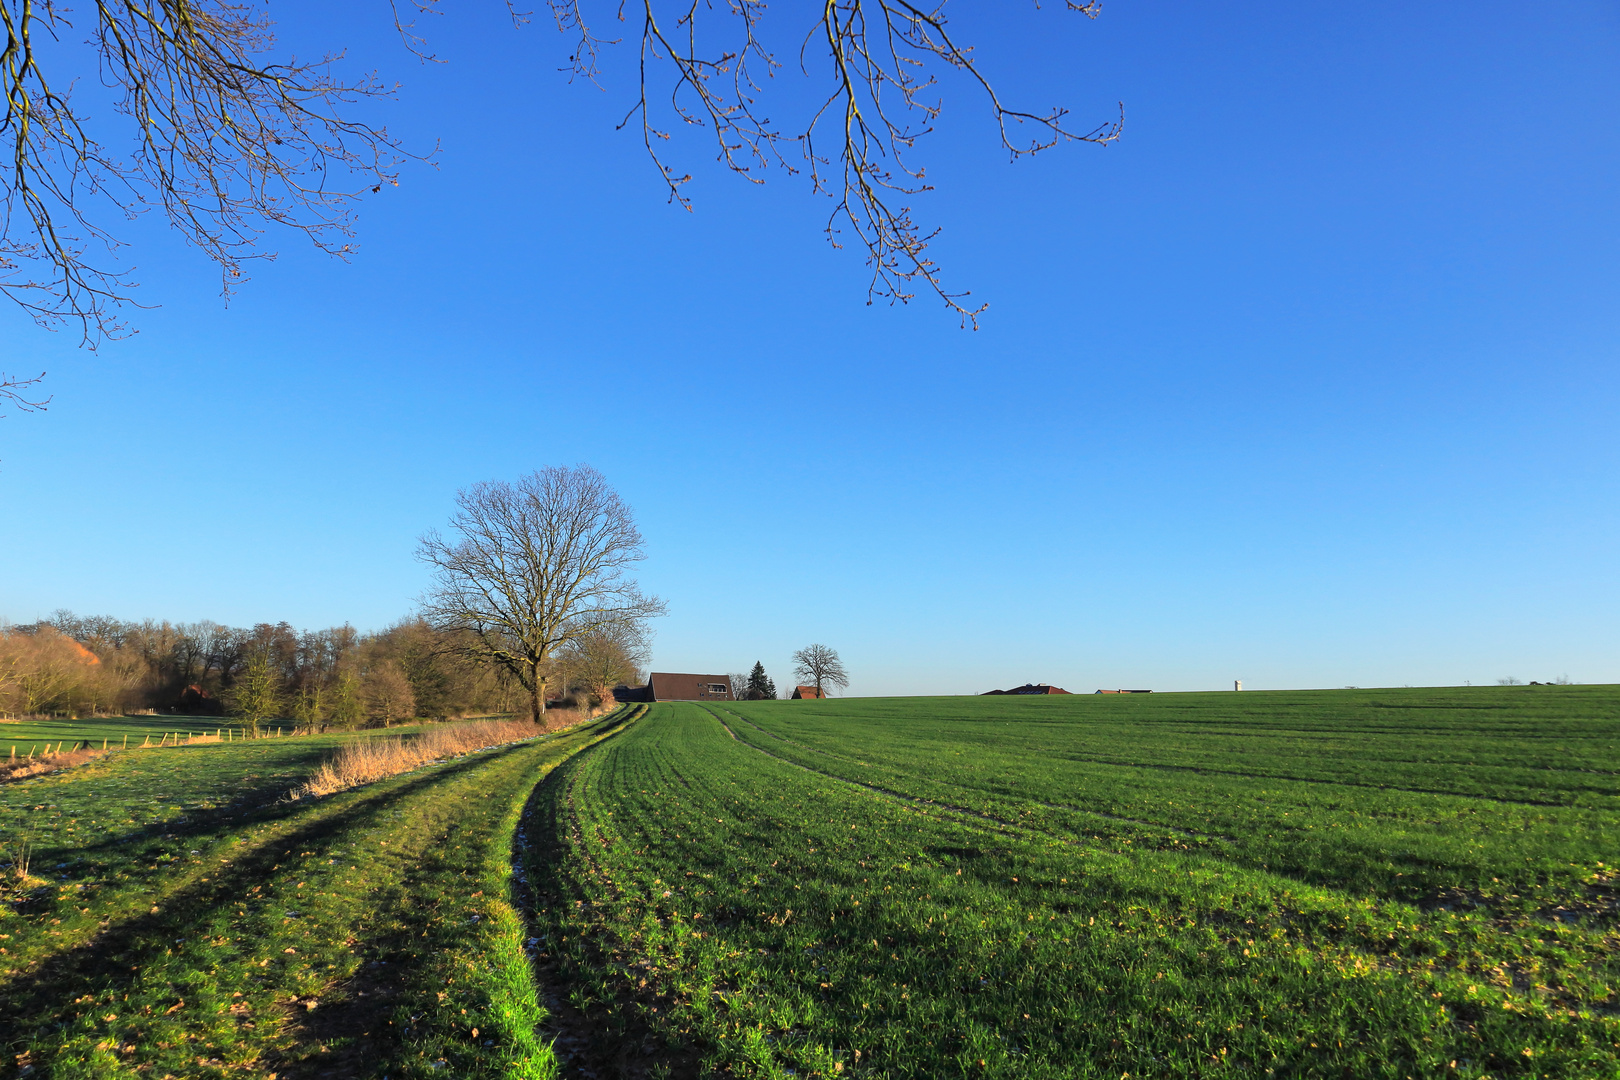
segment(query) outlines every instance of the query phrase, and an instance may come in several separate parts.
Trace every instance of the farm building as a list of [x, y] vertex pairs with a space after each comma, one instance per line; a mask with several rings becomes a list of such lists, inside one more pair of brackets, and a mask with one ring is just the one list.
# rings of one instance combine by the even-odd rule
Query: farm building
[[616, 687], [613, 696], [620, 702], [694, 701], [699, 700], [732, 700], [729, 676], [723, 675], [680, 673], [654, 673], [650, 675], [648, 685], [638, 688]]
[[986, 692], [980, 696], [1003, 695], [1066, 695], [1070, 692], [1058, 687], [1047, 684], [1035, 684], [1031, 683], [1008, 690], [994, 690]]
[[1148, 690], [1129, 690], [1121, 689], [1109, 690], [1099, 689], [1094, 692], [1097, 694], [1128, 694], [1151, 693], [1154, 691]]
[[816, 686], [797, 686], [790, 696], [790, 699], [820, 699], [826, 697]]

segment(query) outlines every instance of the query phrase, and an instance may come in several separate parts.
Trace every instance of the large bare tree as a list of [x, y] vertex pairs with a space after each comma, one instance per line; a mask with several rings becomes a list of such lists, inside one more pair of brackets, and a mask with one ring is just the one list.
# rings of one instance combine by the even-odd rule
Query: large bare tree
[[[246, 261], [275, 255], [260, 239], [267, 229], [286, 226], [335, 256], [349, 254], [355, 200], [394, 182], [406, 152], [384, 129], [366, 122], [364, 103], [394, 90], [370, 75], [344, 75], [339, 50], [309, 61], [279, 54], [264, 0], [88, 0], [73, 12], [51, 0], [1, 0], [0, 151], [0, 291], [44, 325], [77, 324], [89, 345], [126, 329], [117, 314], [136, 284], [115, 257], [119, 243], [108, 224], [152, 208], [220, 267], [226, 294], [242, 281]], [[623, 125], [638, 131], [672, 201], [690, 208], [683, 186], [691, 177], [672, 164], [665, 147], [677, 128], [703, 129], [720, 166], [759, 184], [769, 166], [807, 175], [812, 190], [831, 198], [827, 238], [864, 250], [870, 272], [869, 296], [907, 302], [920, 288], [933, 293], [968, 324], [983, 310], [947, 289], [927, 248], [937, 232], [913, 219], [910, 200], [930, 186], [911, 153], [942, 111], [940, 72], [953, 72], [989, 107], [1004, 151], [1018, 158], [1070, 140], [1104, 144], [1119, 137], [1120, 120], [1071, 128], [1061, 107], [1029, 113], [1004, 104], [972, 51], [949, 31], [944, 0], [830, 0], [766, 17], [764, 0], [649, 0], [628, 4], [588, 0], [546, 0], [557, 27], [569, 40], [568, 69], [585, 80], [602, 78], [604, 49], [621, 41], [598, 35], [597, 26], [629, 23], [639, 78]], [[812, 83], [812, 105], [784, 126], [768, 118], [763, 90], [781, 71], [784, 51]], [[0, 401], [42, 408], [35, 375], [0, 375]], [[434, 9], [438, 0], [392, 0], [395, 23], [409, 49], [426, 56], [426, 44], [401, 14]], [[1094, 19], [1099, 4], [1064, 0], [1066, 9]], [[64, 39], [84, 34], [88, 50], [75, 50]]]
[[824, 645], [813, 644], [795, 652], [792, 657], [795, 667], [795, 678], [804, 684], [815, 686], [819, 694], [825, 695], [827, 687], [847, 688], [849, 683], [846, 671], [836, 651]]
[[643, 593], [628, 571], [646, 556], [631, 511], [594, 468], [547, 467], [513, 482], [484, 482], [459, 492], [448, 538], [432, 531], [421, 539], [418, 556], [433, 568], [434, 583], [423, 599], [425, 616], [441, 630], [461, 632], [467, 653], [509, 671], [527, 692], [535, 721], [544, 714], [547, 683], [559, 650], [589, 636], [638, 627], [647, 619], [664, 613], [663, 601]]

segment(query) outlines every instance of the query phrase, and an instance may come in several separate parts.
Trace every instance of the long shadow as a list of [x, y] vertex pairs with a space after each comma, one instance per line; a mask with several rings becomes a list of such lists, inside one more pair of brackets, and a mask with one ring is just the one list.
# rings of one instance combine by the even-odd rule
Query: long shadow
[[[288, 846], [306, 847], [342, 833], [369, 818], [385, 812], [446, 777], [479, 768], [493, 759], [519, 752], [532, 744], [513, 744], [440, 766], [383, 791], [362, 793], [351, 805], [319, 816], [304, 827], [270, 837], [234, 857], [228, 868], [221, 868], [207, 883], [197, 882], [165, 896], [157, 913], [132, 917], [111, 926], [87, 941], [45, 959], [36, 970], [0, 984], [0, 1016], [6, 1017], [10, 1043], [17, 1047], [52, 1022], [63, 1004], [95, 991], [124, 992], [135, 983], [142, 968], [172, 940], [176, 926], [190, 930], [224, 902], [235, 902], [250, 884], [263, 881], [283, 857]], [[320, 813], [320, 803], [306, 804], [290, 812]]]

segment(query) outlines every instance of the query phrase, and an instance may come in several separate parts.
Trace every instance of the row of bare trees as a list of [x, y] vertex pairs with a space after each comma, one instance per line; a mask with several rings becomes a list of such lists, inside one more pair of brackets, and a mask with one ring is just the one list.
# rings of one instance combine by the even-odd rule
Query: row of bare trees
[[[107, 616], [81, 617], [64, 609], [32, 626], [0, 626], [0, 716], [89, 715], [146, 710], [207, 715], [233, 714], [252, 727], [271, 719], [285, 719], [314, 730], [385, 726], [411, 718], [437, 719], [524, 711], [528, 701], [521, 685], [506, 672], [473, 659], [457, 633], [438, 630], [419, 616], [405, 619], [377, 633], [362, 634], [349, 625], [297, 632], [286, 622], [242, 628], [212, 622], [126, 621]], [[547, 675], [578, 705], [602, 701], [602, 687], [637, 678], [637, 642], [586, 640], [559, 654], [548, 666]]]

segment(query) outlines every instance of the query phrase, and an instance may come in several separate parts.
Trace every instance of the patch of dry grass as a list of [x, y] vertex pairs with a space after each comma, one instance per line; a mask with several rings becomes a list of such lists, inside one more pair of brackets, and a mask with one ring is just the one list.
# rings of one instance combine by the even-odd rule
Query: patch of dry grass
[[0, 760], [0, 783], [18, 780], [84, 764], [109, 752], [101, 749], [82, 748], [59, 753], [48, 753], [29, 758], [20, 758], [10, 761]]
[[322, 764], [304, 785], [290, 793], [294, 799], [324, 795], [369, 783], [412, 770], [427, 764], [472, 752], [533, 737], [553, 728], [549, 725], [543, 728], [526, 721], [500, 721], [484, 720], [439, 725], [413, 735], [363, 738], [344, 744], [329, 761]]

